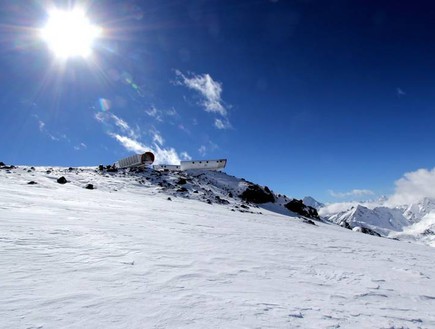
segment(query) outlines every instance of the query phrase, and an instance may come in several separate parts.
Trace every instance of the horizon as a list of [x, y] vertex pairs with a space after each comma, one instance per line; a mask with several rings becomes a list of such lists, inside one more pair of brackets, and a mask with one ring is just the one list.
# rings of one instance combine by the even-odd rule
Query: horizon
[[1, 131], [0, 162], [17, 165], [78, 167], [112, 163], [135, 153], [151, 151], [156, 155], [156, 163], [169, 163], [192, 159], [229, 159], [225, 172], [271, 188], [276, 192], [300, 199], [308, 195], [324, 203], [376, 199], [384, 195], [407, 201], [413, 194], [424, 195], [435, 180], [435, 154], [431, 151], [435, 133], [431, 124], [435, 118], [435, 82], [430, 70], [435, 64], [433, 36], [435, 5], [428, 1], [413, 3], [402, 1], [298, 1], [194, 1], [187, 3], [168, 1], [128, 1], [112, 0], [103, 2], [53, 1], [59, 11], [83, 6], [91, 27], [99, 27], [91, 54], [79, 48], [78, 56], [59, 59], [41, 34], [53, 8], [43, 8], [40, 2], [4, 0], [0, 6], [0, 31], [3, 50], [0, 54], [0, 81], [3, 92], [0, 115]]

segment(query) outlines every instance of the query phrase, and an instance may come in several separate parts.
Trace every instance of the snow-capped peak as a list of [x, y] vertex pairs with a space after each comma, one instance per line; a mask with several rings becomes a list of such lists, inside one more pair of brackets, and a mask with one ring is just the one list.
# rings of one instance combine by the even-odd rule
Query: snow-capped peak
[[309, 206], [318, 210], [323, 207], [324, 207], [324, 204], [316, 200], [313, 197], [307, 196], [303, 198], [303, 203], [307, 206]]

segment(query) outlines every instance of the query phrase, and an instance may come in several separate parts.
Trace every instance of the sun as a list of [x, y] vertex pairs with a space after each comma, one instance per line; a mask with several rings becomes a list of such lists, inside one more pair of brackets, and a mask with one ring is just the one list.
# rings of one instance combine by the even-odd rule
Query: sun
[[67, 59], [73, 57], [81, 57], [85, 58], [91, 56], [95, 40], [102, 35], [102, 29], [91, 23], [84, 10], [77, 8], [67, 11], [56, 9], [50, 10], [48, 21], [41, 31], [41, 36], [45, 41], [50, 49], [58, 58]]

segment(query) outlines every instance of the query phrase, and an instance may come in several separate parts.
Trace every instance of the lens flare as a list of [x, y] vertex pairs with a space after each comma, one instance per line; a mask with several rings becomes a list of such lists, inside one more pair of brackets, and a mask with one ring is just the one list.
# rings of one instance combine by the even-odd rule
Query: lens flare
[[104, 98], [100, 98], [99, 100], [99, 104], [102, 111], [104, 112], [109, 111], [111, 106], [110, 101], [110, 100]]

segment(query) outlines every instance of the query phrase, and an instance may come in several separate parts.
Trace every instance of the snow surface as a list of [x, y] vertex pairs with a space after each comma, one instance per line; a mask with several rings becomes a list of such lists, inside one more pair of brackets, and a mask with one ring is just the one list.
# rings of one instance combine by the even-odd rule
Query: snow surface
[[[197, 178], [190, 177], [192, 183], [187, 183], [188, 195], [158, 185], [159, 176], [142, 178], [140, 174], [100, 173], [90, 168], [77, 170], [37, 168], [33, 170], [21, 168], [0, 171], [0, 328], [345, 328], [435, 328], [435, 280], [434, 248], [366, 235], [319, 222], [315, 226], [304, 223], [299, 219], [252, 207], [249, 212], [240, 212], [237, 201], [230, 200], [228, 204], [206, 203], [204, 198], [213, 195], [224, 196], [228, 188], [243, 188], [245, 182], [221, 173], [205, 173], [207, 184], [197, 193], [191, 189]], [[55, 180], [62, 175], [70, 182], [61, 186]], [[84, 189], [87, 183], [95, 184], [96, 190]], [[167, 174], [166, 182], [179, 178]], [[27, 185], [32, 180], [38, 184]]]

